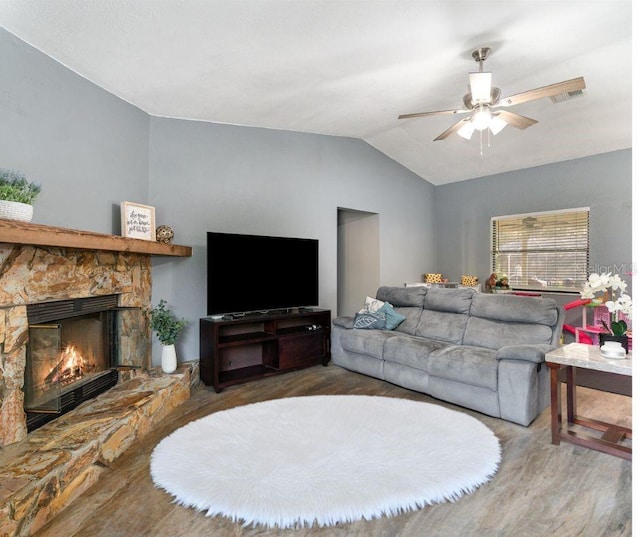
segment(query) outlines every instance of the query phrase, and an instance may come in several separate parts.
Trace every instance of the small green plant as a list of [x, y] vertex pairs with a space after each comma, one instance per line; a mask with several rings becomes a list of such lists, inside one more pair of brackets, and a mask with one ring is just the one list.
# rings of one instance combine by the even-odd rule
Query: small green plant
[[187, 323], [186, 319], [178, 319], [172, 311], [166, 309], [166, 302], [163, 298], [156, 307], [152, 309], [150, 313], [151, 325], [152, 330], [156, 333], [162, 345], [174, 345], [181, 331], [186, 327]]
[[20, 172], [2, 168], [0, 171], [0, 200], [19, 202], [31, 205], [40, 192], [42, 187], [39, 184], [27, 181], [25, 175]]

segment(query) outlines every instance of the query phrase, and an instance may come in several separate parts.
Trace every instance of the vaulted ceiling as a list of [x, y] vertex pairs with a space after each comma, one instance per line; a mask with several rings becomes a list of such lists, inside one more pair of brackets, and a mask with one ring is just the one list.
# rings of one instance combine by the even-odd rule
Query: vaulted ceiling
[[[321, 0], [1, 0], [0, 26], [99, 86], [152, 115], [359, 138], [435, 185], [631, 147], [631, 2], [627, 0], [582, 1]], [[484, 67], [504, 96], [582, 76], [587, 86], [582, 97], [555, 104], [547, 98], [509, 108], [540, 122], [523, 131], [510, 125], [484, 145], [482, 157], [478, 132], [469, 141], [453, 134], [441, 142], [432, 140], [460, 118], [446, 115], [398, 121], [400, 113], [462, 108], [462, 97], [468, 90], [468, 72], [478, 70], [470, 52], [481, 45], [493, 49]]]

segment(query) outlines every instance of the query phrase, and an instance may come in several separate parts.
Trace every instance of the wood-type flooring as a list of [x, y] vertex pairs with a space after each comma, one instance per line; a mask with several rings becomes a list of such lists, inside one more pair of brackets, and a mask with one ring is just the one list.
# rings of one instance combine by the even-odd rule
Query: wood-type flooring
[[[228, 388], [219, 394], [205, 388], [196, 389], [189, 400], [173, 411], [141, 441], [133, 446], [106, 471], [99, 482], [35, 535], [39, 537], [198, 537], [202, 536], [247, 537], [267, 536], [298, 537], [442, 537], [477, 536], [484, 537], [621, 536], [632, 535], [632, 485], [631, 462], [609, 455], [566, 443], [555, 446], [550, 443], [550, 417], [548, 408], [528, 428], [440, 402], [427, 396], [331, 365], [319, 366]], [[150, 453], [161, 439], [186, 423], [214, 412], [249, 403], [278, 398], [319, 394], [355, 394], [400, 397], [439, 404], [468, 413], [486, 424], [500, 439], [503, 455], [500, 467], [493, 480], [455, 502], [434, 505], [398, 516], [321, 528], [269, 529], [261, 526], [245, 527], [222, 517], [207, 517], [202, 513], [173, 503], [170, 495], [154, 487], [149, 472]], [[578, 387], [578, 410], [580, 414], [631, 426], [631, 398]]]

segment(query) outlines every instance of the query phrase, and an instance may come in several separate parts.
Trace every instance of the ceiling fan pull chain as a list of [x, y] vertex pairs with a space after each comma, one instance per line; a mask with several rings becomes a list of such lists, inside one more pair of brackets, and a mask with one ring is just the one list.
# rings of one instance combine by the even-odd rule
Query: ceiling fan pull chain
[[483, 156], [483, 130], [479, 131], [480, 147], [480, 156]]

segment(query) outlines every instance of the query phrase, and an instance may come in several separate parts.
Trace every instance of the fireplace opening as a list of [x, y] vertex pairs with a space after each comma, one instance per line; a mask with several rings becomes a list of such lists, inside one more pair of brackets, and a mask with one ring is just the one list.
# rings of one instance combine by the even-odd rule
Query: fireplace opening
[[118, 368], [123, 366], [120, 354], [123, 318], [120, 313], [130, 308], [118, 308], [118, 295], [102, 296], [29, 305], [26, 310], [29, 324], [29, 340], [27, 347], [24, 393], [24, 407], [27, 418], [27, 431], [32, 431], [114, 386], [118, 383]]

